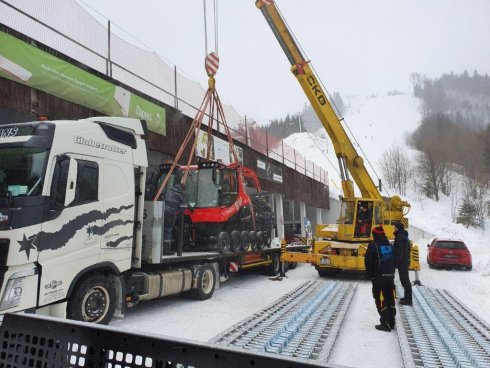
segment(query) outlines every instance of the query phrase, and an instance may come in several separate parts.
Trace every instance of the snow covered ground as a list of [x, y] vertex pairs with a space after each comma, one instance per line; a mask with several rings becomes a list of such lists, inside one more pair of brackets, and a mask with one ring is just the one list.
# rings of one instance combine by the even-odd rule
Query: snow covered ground
[[[451, 222], [451, 199], [443, 196], [438, 203], [414, 193], [406, 197], [413, 207], [408, 217], [412, 226], [412, 239], [419, 245], [422, 270], [419, 276], [423, 285], [449, 290], [490, 324], [490, 232], [467, 228]], [[172, 297], [146, 302], [128, 312], [124, 319], [114, 320], [110, 325], [122, 329], [153, 333], [202, 341], [207, 341], [251, 314], [263, 308], [307, 280], [317, 279], [318, 275], [311, 265], [299, 265], [297, 269], [289, 271], [286, 278], [281, 281], [274, 281], [263, 275], [248, 274], [238, 275], [225, 283], [215, 293], [212, 299], [201, 302]], [[358, 287], [350, 306], [331, 355], [331, 363], [354, 367], [401, 367], [402, 362], [396, 333], [379, 332], [373, 328], [378, 319], [371, 293], [371, 285], [359, 275], [343, 274], [337, 280], [358, 283]], [[406, 134], [415, 128], [420, 119], [417, 100], [409, 96], [391, 96], [352, 102], [350, 111], [346, 115], [346, 119], [362, 147], [373, 163], [377, 163], [382, 154], [394, 141], [402, 143]], [[473, 271], [466, 271], [429, 269], [426, 263], [427, 245], [436, 236], [451, 237], [464, 239], [473, 256]], [[311, 160], [323, 165], [330, 172], [332, 179], [336, 180], [333, 168], [326, 159], [327, 154], [335, 166], [336, 162], [332, 147], [316, 135], [301, 133], [288, 138], [288, 142]]]

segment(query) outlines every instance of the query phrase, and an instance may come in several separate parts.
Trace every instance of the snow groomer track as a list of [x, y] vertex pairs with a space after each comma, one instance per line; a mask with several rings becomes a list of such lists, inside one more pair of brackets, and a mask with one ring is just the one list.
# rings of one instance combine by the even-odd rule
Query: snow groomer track
[[465, 306], [454, 296], [449, 291], [417, 286], [414, 290], [413, 307], [398, 307], [398, 326], [401, 322], [404, 328], [397, 329], [405, 367], [490, 367], [490, 326]]
[[269, 306], [256, 313], [222, 333], [211, 341], [217, 344], [238, 347], [252, 351], [266, 352], [300, 358], [326, 361], [350, 302], [358, 285], [351, 283], [344, 283], [328, 281], [308, 281]]

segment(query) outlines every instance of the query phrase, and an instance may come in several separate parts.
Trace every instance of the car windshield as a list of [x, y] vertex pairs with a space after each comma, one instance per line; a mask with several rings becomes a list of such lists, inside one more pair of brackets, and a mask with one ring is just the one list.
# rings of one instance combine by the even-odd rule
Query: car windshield
[[24, 196], [34, 196], [41, 195], [46, 159], [49, 151], [45, 149], [29, 147], [9, 147], [5, 148], [0, 148], [0, 196], [9, 196], [13, 197]]
[[437, 241], [435, 245], [436, 248], [443, 249], [458, 249], [465, 250], [466, 248], [465, 244], [461, 242], [455, 241]]

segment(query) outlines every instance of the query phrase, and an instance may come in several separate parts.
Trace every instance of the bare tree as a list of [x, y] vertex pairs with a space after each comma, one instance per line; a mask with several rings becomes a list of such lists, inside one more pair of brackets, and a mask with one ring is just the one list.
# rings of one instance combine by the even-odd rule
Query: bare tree
[[411, 173], [413, 172], [413, 165], [407, 153], [403, 148], [396, 144], [394, 144], [384, 153], [380, 163], [383, 175], [383, 176], [388, 183], [388, 186], [397, 190], [402, 195], [406, 195], [407, 184]]
[[417, 170], [421, 176], [422, 191], [429, 197], [439, 200], [439, 191], [449, 196], [452, 186], [452, 175], [450, 171], [451, 164], [452, 151], [455, 146], [453, 139], [454, 123], [446, 116], [442, 114], [436, 114], [425, 117], [422, 121], [421, 125], [416, 129], [411, 138], [411, 144], [421, 152], [417, 159]]
[[468, 226], [477, 226], [483, 229], [485, 228], [485, 221], [486, 213], [485, 198], [487, 194], [487, 190], [480, 180], [466, 176], [463, 185], [463, 203], [460, 208], [458, 219], [458, 221]]

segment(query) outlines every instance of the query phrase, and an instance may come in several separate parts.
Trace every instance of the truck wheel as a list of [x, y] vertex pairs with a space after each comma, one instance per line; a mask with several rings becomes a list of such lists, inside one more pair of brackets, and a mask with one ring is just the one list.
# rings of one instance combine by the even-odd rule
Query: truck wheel
[[188, 294], [190, 298], [198, 300], [205, 300], [211, 298], [214, 292], [216, 284], [216, 272], [213, 266], [205, 264], [197, 271], [195, 288], [190, 289]]
[[248, 248], [249, 242], [249, 233], [246, 231], [242, 231], [240, 234], [240, 251], [242, 252], [246, 252]]
[[272, 262], [269, 267], [269, 272], [267, 273], [271, 276], [275, 276], [279, 273], [280, 269], [280, 262], [279, 255], [277, 254], [273, 254], [271, 255], [272, 259]]
[[108, 324], [114, 315], [116, 304], [116, 292], [114, 284], [105, 275], [92, 275], [79, 282], [75, 288], [72, 295], [68, 301], [67, 312], [67, 316], [69, 319], [100, 324]]
[[297, 267], [298, 263], [296, 262], [289, 262], [289, 269], [295, 269]]
[[218, 235], [217, 246], [219, 252], [222, 253], [226, 253], [230, 251], [230, 238], [228, 233], [224, 232], [220, 232]]
[[249, 234], [249, 238], [251, 245], [253, 251], [257, 250], [258, 240], [257, 233], [254, 231], [250, 231]]
[[230, 242], [231, 251], [235, 253], [239, 251], [240, 249], [241, 240], [240, 233], [238, 230], [231, 231]]

